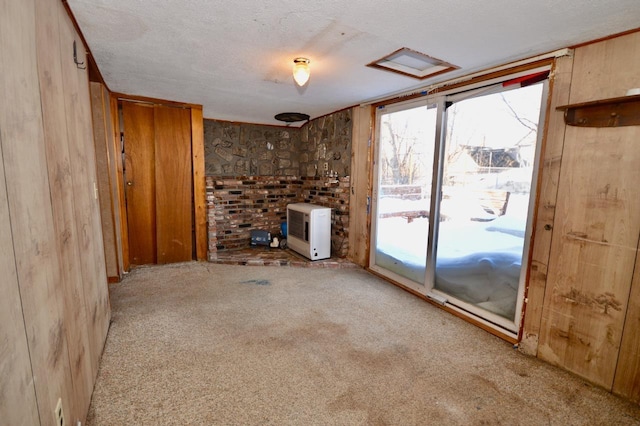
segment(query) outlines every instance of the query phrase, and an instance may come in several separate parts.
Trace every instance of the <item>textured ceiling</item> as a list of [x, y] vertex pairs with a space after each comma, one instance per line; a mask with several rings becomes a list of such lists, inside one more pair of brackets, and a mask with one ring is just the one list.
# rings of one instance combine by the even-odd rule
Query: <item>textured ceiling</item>
[[[263, 1], [257, 0], [67, 0], [88, 43], [106, 83], [112, 91], [204, 105], [204, 117], [225, 120], [267, 124], [282, 124], [273, 118], [276, 113], [291, 111], [306, 113], [313, 118], [384, 95], [421, 86], [635, 28], [640, 23], [640, 0], [488, 0], [480, 1], [458, 0], [324, 0], [320, 1], [294, 0]], [[402, 47], [407, 47], [459, 66], [459, 70], [422, 81], [365, 66]], [[311, 79], [304, 88], [296, 88], [290, 72], [296, 56], [311, 58]]]

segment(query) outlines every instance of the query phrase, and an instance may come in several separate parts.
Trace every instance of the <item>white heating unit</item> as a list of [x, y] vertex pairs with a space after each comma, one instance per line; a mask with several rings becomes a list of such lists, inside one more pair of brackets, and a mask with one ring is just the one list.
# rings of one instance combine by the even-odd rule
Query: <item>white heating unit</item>
[[312, 260], [317, 260], [329, 258], [331, 250], [331, 209], [326, 207], [305, 203], [297, 203], [287, 205], [287, 246], [304, 256]]

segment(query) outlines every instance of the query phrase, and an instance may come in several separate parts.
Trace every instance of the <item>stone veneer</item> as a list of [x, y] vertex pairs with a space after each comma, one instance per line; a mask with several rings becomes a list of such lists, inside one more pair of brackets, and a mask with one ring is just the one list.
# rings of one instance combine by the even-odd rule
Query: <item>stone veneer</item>
[[205, 167], [206, 175], [219, 176], [253, 176], [257, 175], [268, 176], [294, 176], [299, 174], [298, 149], [301, 135], [299, 128], [292, 128], [229, 122], [205, 119], [204, 124], [205, 154]]
[[205, 165], [206, 175], [213, 176], [328, 176], [332, 171], [341, 176], [350, 175], [352, 122], [350, 108], [309, 121], [300, 128], [237, 123], [208, 119], [204, 120]]
[[286, 221], [286, 207], [288, 203], [308, 202], [332, 208], [332, 256], [346, 257], [348, 250], [349, 200], [350, 177], [346, 176], [337, 179], [325, 177], [269, 176], [243, 176], [239, 177], [207, 176], [206, 182], [208, 221], [209, 260], [216, 260], [218, 250], [242, 249], [250, 246], [250, 232], [254, 229], [264, 229], [278, 236], [281, 223]]
[[300, 128], [301, 132], [298, 158], [301, 176], [323, 176], [330, 172], [334, 172], [341, 176], [346, 176], [350, 175], [352, 128], [351, 109], [347, 109], [311, 121]]

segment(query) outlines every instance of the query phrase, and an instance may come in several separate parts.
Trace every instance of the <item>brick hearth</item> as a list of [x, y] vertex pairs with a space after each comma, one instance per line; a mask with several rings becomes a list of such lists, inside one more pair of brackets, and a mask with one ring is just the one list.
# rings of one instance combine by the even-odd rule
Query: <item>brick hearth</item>
[[332, 257], [345, 258], [348, 251], [349, 201], [349, 190], [350, 180], [348, 176], [339, 178], [282, 176], [257, 176], [227, 177], [207, 176], [206, 182], [208, 217], [208, 235], [209, 261], [215, 261], [226, 251], [250, 248], [250, 231], [256, 229], [262, 229], [278, 236], [281, 223], [286, 221], [286, 205], [292, 203], [307, 202], [332, 208], [332, 228], [331, 233]]

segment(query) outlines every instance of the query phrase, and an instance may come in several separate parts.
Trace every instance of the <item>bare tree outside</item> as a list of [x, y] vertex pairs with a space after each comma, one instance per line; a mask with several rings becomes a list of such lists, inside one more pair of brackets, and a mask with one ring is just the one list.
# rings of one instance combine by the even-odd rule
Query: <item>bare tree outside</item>
[[413, 184], [420, 173], [420, 166], [415, 157], [416, 145], [418, 142], [417, 137], [409, 133], [409, 123], [406, 121], [402, 127], [389, 121], [382, 122], [383, 128], [387, 135], [387, 142], [386, 149], [382, 152], [381, 161], [382, 172], [385, 184], [402, 185]]
[[424, 158], [425, 144], [433, 144], [433, 139], [427, 139], [420, 129], [416, 130], [415, 124], [406, 117], [386, 117], [381, 121], [381, 134], [385, 141], [380, 157], [381, 185], [421, 185], [429, 170]]
[[[490, 172], [499, 169], [530, 167], [532, 160], [528, 155], [520, 154], [533, 144], [538, 129], [536, 116], [529, 117], [503, 93], [499, 93], [499, 102], [504, 104], [503, 120], [510, 117], [515, 126], [519, 126], [524, 132], [507, 132], [518, 138], [509, 140], [504, 146], [490, 135], [480, 133], [472, 126], [466, 126], [462, 133], [457, 127], [459, 111], [456, 103], [449, 107], [447, 113], [445, 164], [444, 185], [456, 185], [462, 175], [458, 172], [448, 173], [447, 169], [465, 166], [469, 169], [463, 175]], [[384, 185], [420, 185], [425, 182], [426, 175], [431, 172], [431, 158], [425, 158], [423, 144], [431, 144], [435, 142], [427, 139], [420, 129], [416, 127], [416, 117], [409, 114], [395, 113], [385, 116], [381, 122], [381, 137], [385, 139], [380, 158], [380, 183]]]

